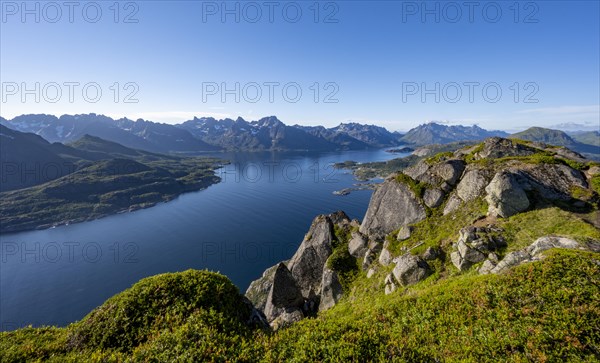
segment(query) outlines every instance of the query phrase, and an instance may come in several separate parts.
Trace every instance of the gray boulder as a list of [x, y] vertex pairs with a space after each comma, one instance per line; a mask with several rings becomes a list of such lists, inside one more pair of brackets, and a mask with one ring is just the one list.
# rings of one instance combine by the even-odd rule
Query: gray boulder
[[440, 257], [441, 256], [441, 252], [439, 248], [435, 247], [428, 247], [424, 253], [423, 254], [423, 259], [427, 261], [434, 260]]
[[339, 301], [343, 294], [343, 289], [341, 284], [337, 273], [327, 268], [323, 272], [322, 280], [321, 285], [322, 287], [320, 297], [320, 302], [318, 310], [323, 311], [328, 309], [332, 307]]
[[495, 216], [506, 218], [526, 210], [530, 204], [526, 194], [522, 187], [518, 183], [515, 176], [511, 173], [505, 172], [499, 172], [494, 177], [490, 184], [486, 188], [487, 195], [486, 200], [489, 204], [488, 215]]
[[534, 190], [543, 198], [554, 200], [569, 200], [571, 197], [572, 188], [577, 187], [585, 189], [589, 187], [585, 175], [581, 172], [566, 165], [558, 164], [539, 164], [537, 165], [529, 165], [521, 167], [520, 174], [524, 176], [526, 181], [524, 186], [528, 189]]
[[351, 232], [351, 237], [348, 246], [349, 253], [354, 257], [359, 259], [363, 258], [368, 248], [368, 239], [359, 232]]
[[459, 208], [462, 204], [462, 200], [454, 194], [452, 194], [448, 199], [443, 211], [443, 215], [446, 215], [453, 212]]
[[570, 238], [550, 236], [545, 236], [538, 239], [525, 249], [527, 253], [533, 256], [536, 256], [543, 252], [552, 248], [575, 249], [582, 248], [580, 244], [576, 241]]
[[488, 271], [480, 271], [480, 273], [493, 273], [495, 274], [503, 272], [522, 263], [535, 261], [541, 258], [540, 254], [545, 251], [553, 248], [576, 249], [585, 249], [576, 241], [568, 238], [551, 236], [546, 236], [538, 239], [526, 248], [509, 253], [490, 270]]
[[531, 261], [532, 258], [533, 257], [526, 252], [520, 249], [520, 251], [516, 251], [508, 253], [495, 267], [490, 270], [490, 272], [496, 274], [505, 271], [526, 261]]
[[475, 199], [483, 194], [485, 189], [489, 182], [486, 171], [479, 169], [473, 169], [469, 166], [466, 171], [456, 189], [456, 193], [459, 198], [465, 202], [469, 202]]
[[299, 310], [301, 311], [304, 301], [301, 291], [291, 273], [284, 263], [279, 263], [276, 268], [273, 278], [273, 283], [269, 292], [265, 306], [264, 313], [268, 322], [270, 323], [285, 312], [294, 315], [294, 311]]
[[505, 246], [505, 241], [500, 237], [495, 237], [490, 234], [491, 230], [487, 228], [477, 228], [472, 226], [461, 229], [458, 241], [456, 245], [457, 250], [452, 253], [450, 257], [453, 264], [461, 271], [468, 269], [474, 264], [484, 261], [488, 257], [490, 256], [490, 253], [500, 247]]
[[390, 275], [387, 275], [384, 281], [384, 291], [386, 295], [390, 294], [395, 291], [398, 287], [398, 286], [397, 282], [392, 273], [388, 274]]
[[397, 259], [396, 265], [392, 273], [397, 282], [404, 286], [415, 284], [429, 276], [431, 274], [431, 270], [428, 264], [424, 260], [417, 256], [407, 253]]
[[387, 240], [384, 244], [378, 260], [381, 265], [386, 266], [392, 263], [393, 257], [391, 253], [388, 248], [389, 247], [389, 243]]
[[402, 241], [407, 239], [410, 238], [413, 228], [410, 226], [403, 226], [399, 231], [396, 238], [398, 239], [396, 240]]
[[333, 223], [329, 216], [321, 215], [315, 218], [306, 236], [296, 252], [290, 260], [288, 264], [289, 269], [302, 292], [303, 296], [307, 297], [310, 291], [320, 291], [320, 287], [323, 271], [326, 261], [332, 253], [332, 242], [335, 238]]
[[443, 191], [439, 189], [435, 188], [429, 188], [431, 189], [426, 189], [423, 196], [423, 200], [426, 205], [430, 208], [435, 208], [442, 204], [445, 195]]
[[379, 186], [371, 198], [367, 212], [360, 228], [360, 232], [374, 239], [383, 239], [387, 234], [400, 227], [420, 221], [426, 218], [425, 208], [420, 202], [418, 198], [407, 185], [400, 183], [393, 178], [389, 178]]

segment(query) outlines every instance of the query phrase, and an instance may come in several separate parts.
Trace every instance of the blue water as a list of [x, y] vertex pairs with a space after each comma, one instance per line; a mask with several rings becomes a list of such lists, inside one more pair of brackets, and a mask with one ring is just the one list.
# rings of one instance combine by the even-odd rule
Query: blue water
[[398, 156], [379, 150], [332, 153], [245, 153], [216, 155], [233, 162], [216, 172], [223, 178], [222, 182], [202, 191], [182, 195], [173, 201], [144, 210], [116, 215], [93, 221], [46, 230], [0, 235], [0, 329], [10, 330], [23, 326], [56, 325], [63, 326], [80, 319], [97, 306], [142, 278], [161, 273], [197, 269], [207, 269], [225, 274], [244, 292], [251, 281], [259, 277], [266, 268], [281, 260], [288, 259], [294, 253], [316, 215], [343, 209], [352, 218], [363, 219], [372, 191], [357, 191], [345, 196], [335, 196], [331, 192], [352, 186], [357, 181], [346, 171], [332, 169], [332, 163], [350, 160], [363, 162], [387, 160]]

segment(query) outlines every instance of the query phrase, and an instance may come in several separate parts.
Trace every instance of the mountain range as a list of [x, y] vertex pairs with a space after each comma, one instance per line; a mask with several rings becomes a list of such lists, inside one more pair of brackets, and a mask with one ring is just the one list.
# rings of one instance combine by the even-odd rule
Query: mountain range
[[[51, 142], [69, 143], [79, 139], [84, 135], [90, 135], [118, 143], [126, 147], [157, 153], [190, 153], [224, 151], [332, 151], [392, 147], [400, 145], [418, 146], [467, 141], [480, 141], [489, 137], [509, 137], [508, 133], [496, 130], [490, 131], [477, 126], [445, 125], [434, 123], [421, 124], [404, 134], [390, 131], [382, 127], [355, 123], [342, 123], [336, 127], [287, 125], [274, 116], [265, 117], [255, 121], [247, 121], [240, 117], [234, 120], [229, 118], [218, 120], [211, 117], [195, 118], [176, 125], [160, 123], [139, 119], [135, 121], [125, 118], [117, 119], [93, 114], [56, 116], [40, 114], [21, 115], [10, 120], [0, 119], [0, 124], [15, 130], [36, 134]], [[541, 128], [532, 128], [510, 136], [524, 139], [569, 147], [579, 152], [589, 155], [600, 154], [594, 146], [600, 144], [600, 134], [596, 131], [567, 134], [561, 131]]]

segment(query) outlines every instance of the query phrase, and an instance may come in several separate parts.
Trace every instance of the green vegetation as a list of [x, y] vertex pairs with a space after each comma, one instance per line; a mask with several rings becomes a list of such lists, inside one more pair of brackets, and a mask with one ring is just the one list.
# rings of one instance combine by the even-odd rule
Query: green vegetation
[[597, 345], [599, 340], [600, 306], [597, 297], [600, 292], [599, 267], [592, 259], [593, 255], [580, 252], [551, 251], [544, 261], [520, 266], [509, 274], [497, 276], [460, 276], [434, 286], [418, 285], [404, 293], [386, 296], [381, 292], [343, 302], [317, 319], [307, 319], [273, 335], [267, 342], [266, 360], [277, 361], [369, 360], [390, 361], [497, 361], [593, 361], [597, 356]]
[[334, 230], [336, 238], [333, 242], [333, 250], [331, 255], [327, 261], [327, 267], [337, 273], [341, 284], [345, 292], [351, 291], [350, 290], [352, 283], [360, 271], [360, 267], [357, 259], [350, 254], [348, 248], [348, 244], [351, 237], [351, 228], [341, 228], [334, 224]]
[[432, 187], [428, 184], [413, 179], [409, 176], [403, 173], [396, 174], [396, 181], [403, 184], [407, 185], [411, 190], [417, 197], [422, 198], [427, 188]]
[[23, 329], [13, 332], [0, 333], [0, 361], [7, 362], [43, 360], [57, 362], [94, 361], [100, 362], [133, 361], [348, 361], [504, 361], [594, 361], [598, 354], [600, 315], [600, 266], [594, 262], [596, 254], [577, 251], [551, 250], [542, 261], [519, 266], [506, 275], [457, 275], [434, 285], [419, 283], [403, 293], [384, 295], [381, 290], [344, 300], [327, 312], [273, 333], [247, 327], [240, 317], [248, 311], [235, 287], [224, 277], [217, 274], [198, 271], [161, 275], [143, 280], [128, 290], [112, 298], [81, 321], [66, 328]]
[[592, 189], [596, 191], [596, 193], [600, 194], [600, 174], [599, 174], [592, 176], [590, 183]]
[[431, 157], [425, 159], [425, 162], [429, 164], [430, 165], [436, 164], [438, 163], [454, 156], [454, 152], [450, 151], [445, 151], [447, 152], [442, 152], [435, 155]]
[[595, 212], [589, 215], [579, 215], [562, 210], [556, 207], [549, 207], [551, 208], [538, 209], [518, 214], [507, 219], [499, 221], [498, 226], [503, 229], [503, 236], [508, 243], [508, 251], [516, 250], [524, 247], [530, 244], [535, 240], [543, 236], [552, 235], [563, 236], [573, 238], [583, 243], [593, 240], [600, 241], [600, 230], [588, 222], [589, 219], [594, 218]]
[[395, 255], [400, 255], [403, 248], [410, 248], [422, 244], [410, 251], [414, 254], [422, 253], [429, 247], [447, 246], [458, 239], [460, 229], [471, 224], [486, 215], [487, 209], [487, 203], [481, 198], [474, 201], [452, 213], [446, 215], [442, 215], [443, 206], [438, 207], [433, 213], [433, 215], [422, 221], [412, 225], [412, 232], [410, 238], [403, 241], [397, 241], [395, 237], [398, 231], [395, 231], [388, 236], [388, 241], [390, 241], [389, 249]]
[[220, 181], [219, 177], [214, 175], [214, 170], [218, 165], [216, 159], [166, 157], [143, 163], [134, 160], [121, 158], [98, 161], [73, 173], [43, 184], [24, 189], [0, 193], [0, 217], [2, 221], [0, 232], [11, 232], [50, 226], [57, 224], [70, 223], [95, 219], [119, 212], [149, 207], [161, 202], [169, 201], [183, 193], [202, 189]]

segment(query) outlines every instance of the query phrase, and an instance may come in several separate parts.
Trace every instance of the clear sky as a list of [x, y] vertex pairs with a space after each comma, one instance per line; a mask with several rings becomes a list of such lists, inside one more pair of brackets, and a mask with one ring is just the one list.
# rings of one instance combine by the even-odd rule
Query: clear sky
[[201, 116], [258, 118], [276, 114], [284, 123], [333, 126], [348, 121], [379, 124], [393, 130], [405, 130], [430, 120], [477, 125], [490, 129], [521, 129], [532, 125], [547, 126], [568, 122], [590, 125], [600, 125], [600, 9], [598, 1], [472, 2], [353, 1], [241, 2], [163, 1], [107, 2], [15, 2], [2, 0], [1, 5], [0, 77], [2, 84], [1, 115], [8, 118], [25, 113], [73, 114], [95, 112], [117, 117], [141, 118], [172, 123]]

